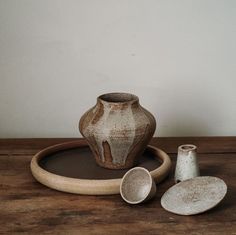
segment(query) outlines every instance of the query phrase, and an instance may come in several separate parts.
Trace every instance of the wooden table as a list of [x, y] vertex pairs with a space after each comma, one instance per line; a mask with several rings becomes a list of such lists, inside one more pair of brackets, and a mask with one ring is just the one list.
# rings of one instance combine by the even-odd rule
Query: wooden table
[[[236, 234], [236, 137], [197, 137], [193, 138], [153, 138], [152, 143], [170, 154], [173, 161], [173, 168], [170, 177], [158, 186], [156, 196], [153, 200], [141, 205], [131, 206], [122, 201], [120, 195], [106, 196], [89, 196], [75, 195], [56, 191], [48, 188], [35, 181], [31, 174], [29, 166], [32, 156], [38, 151], [53, 144], [67, 141], [71, 139], [1, 139], [0, 144], [0, 234], [120, 234], [202, 234], [206, 235], [217, 234]], [[173, 171], [175, 164], [177, 145], [190, 143], [198, 145], [201, 174], [215, 176], [222, 178], [228, 186], [228, 192], [223, 202], [217, 207], [205, 213], [194, 216], [179, 216], [168, 212], [163, 209], [160, 204], [160, 199], [163, 194], [169, 187], [173, 185]]]

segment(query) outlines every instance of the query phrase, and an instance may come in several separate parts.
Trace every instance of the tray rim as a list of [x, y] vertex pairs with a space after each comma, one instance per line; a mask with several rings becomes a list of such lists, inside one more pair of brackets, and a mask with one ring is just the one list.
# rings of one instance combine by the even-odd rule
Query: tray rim
[[[79, 147], [88, 147], [88, 145], [85, 141], [81, 140], [66, 142], [50, 146], [40, 151], [34, 155], [31, 161], [30, 166], [31, 172], [35, 179], [44, 185], [50, 188], [60, 191], [71, 193], [87, 195], [104, 195], [119, 194], [120, 183], [122, 178], [110, 179], [84, 179], [74, 178], [58, 175], [45, 170], [38, 164], [41, 159], [49, 154], [60, 151], [74, 148]], [[156, 158], [162, 162], [161, 166], [151, 171], [150, 172], [156, 183], [160, 183], [169, 174], [171, 167], [171, 161], [169, 156], [163, 151], [152, 145], [148, 145], [147, 148]]]

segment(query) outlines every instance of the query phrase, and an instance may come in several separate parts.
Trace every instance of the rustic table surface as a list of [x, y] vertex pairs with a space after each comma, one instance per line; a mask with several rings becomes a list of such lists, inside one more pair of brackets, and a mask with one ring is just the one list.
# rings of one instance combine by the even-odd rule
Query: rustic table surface
[[[35, 181], [31, 174], [29, 166], [32, 157], [35, 153], [44, 148], [51, 145], [76, 139], [0, 139], [0, 234], [138, 234], [202, 234], [206, 235], [217, 234], [236, 234], [236, 137], [195, 137], [193, 138], [154, 138], [151, 143], [169, 153], [173, 161], [173, 168], [170, 176], [162, 183], [157, 186], [157, 193], [155, 198], [147, 203], [141, 205], [131, 206], [122, 201], [120, 195], [104, 196], [89, 196], [75, 195], [56, 191], [46, 187]], [[162, 208], [160, 204], [160, 199], [163, 194], [169, 187], [173, 185], [173, 175], [176, 157], [177, 146], [187, 143], [196, 144], [198, 147], [201, 175], [209, 175], [219, 177], [225, 181], [228, 186], [228, 192], [224, 200], [215, 208], [205, 213], [193, 216], [181, 216], [169, 213]]]

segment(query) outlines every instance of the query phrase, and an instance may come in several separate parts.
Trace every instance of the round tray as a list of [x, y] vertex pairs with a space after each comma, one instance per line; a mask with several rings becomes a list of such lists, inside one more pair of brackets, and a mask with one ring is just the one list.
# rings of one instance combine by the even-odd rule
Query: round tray
[[[51, 146], [37, 153], [31, 160], [31, 171], [36, 180], [45, 185], [51, 188], [61, 191], [72, 193], [90, 195], [101, 195], [118, 194], [121, 180], [123, 176], [128, 169], [124, 170], [112, 170], [103, 168], [97, 165], [91, 152], [87, 144], [84, 140], [77, 140], [79, 141], [67, 142]], [[170, 158], [165, 152], [153, 146], [149, 145], [142, 156], [138, 160], [138, 166], [144, 167], [149, 170], [156, 183], [161, 182], [168, 174], [170, 170], [171, 164]], [[159, 161], [161, 161], [161, 166], [159, 162]]]

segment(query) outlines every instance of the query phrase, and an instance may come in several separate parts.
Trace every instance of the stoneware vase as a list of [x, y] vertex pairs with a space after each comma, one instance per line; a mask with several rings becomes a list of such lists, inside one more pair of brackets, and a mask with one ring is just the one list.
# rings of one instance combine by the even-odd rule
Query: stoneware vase
[[108, 93], [98, 97], [96, 105], [87, 111], [81, 118], [79, 124], [79, 129], [81, 133], [87, 141], [95, 157], [96, 161], [100, 166], [111, 169], [121, 169], [130, 168], [134, 166], [138, 157], [142, 154], [153, 135], [156, 127], [156, 121], [152, 114], [142, 107], [139, 103], [139, 98], [133, 94], [125, 93]]

